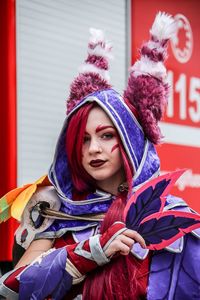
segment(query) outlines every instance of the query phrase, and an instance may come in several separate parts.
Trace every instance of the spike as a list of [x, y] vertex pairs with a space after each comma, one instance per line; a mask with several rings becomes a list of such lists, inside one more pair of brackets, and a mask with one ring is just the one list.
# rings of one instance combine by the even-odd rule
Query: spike
[[160, 41], [165, 40], [172, 39], [175, 34], [177, 30], [177, 24], [173, 17], [172, 16], [168, 14], [163, 12], [160, 12], [157, 14], [151, 29], [150, 32], [153, 38]]
[[108, 72], [109, 66], [109, 61], [112, 57], [112, 52], [111, 54], [112, 47], [110, 43], [105, 41], [105, 39], [103, 31], [98, 29], [90, 28], [90, 34], [91, 34], [88, 45], [88, 55], [84, 63], [80, 66], [79, 70], [79, 74], [74, 80], [71, 85], [70, 90], [70, 94], [69, 98], [67, 102], [67, 113], [71, 111], [80, 101], [82, 99], [88, 95], [96, 91], [107, 89], [111, 87], [109, 83], [110, 77]]
[[166, 81], [167, 72], [164, 63], [167, 57], [167, 43], [170, 37], [171, 39], [176, 31], [177, 25], [173, 17], [165, 13], [159, 12], [156, 16], [155, 20], [150, 31], [151, 36], [148, 42], [144, 43], [140, 51], [141, 56], [130, 69], [130, 74], [127, 87], [124, 93], [125, 98], [129, 100], [136, 109], [139, 117], [139, 121], [143, 128], [145, 134], [150, 141], [156, 144], [160, 143], [162, 136], [158, 123], [162, 118], [167, 102], [169, 87]]

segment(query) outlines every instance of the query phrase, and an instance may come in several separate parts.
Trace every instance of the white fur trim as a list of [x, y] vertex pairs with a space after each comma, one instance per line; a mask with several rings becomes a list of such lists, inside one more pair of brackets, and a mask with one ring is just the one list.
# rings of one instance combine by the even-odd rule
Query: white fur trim
[[154, 22], [150, 31], [151, 35], [155, 36], [158, 40], [162, 40], [169, 39], [173, 37], [177, 30], [177, 24], [173, 17], [172, 16], [168, 14], [163, 12], [159, 12], [156, 16]]
[[156, 50], [159, 54], [161, 51], [161, 53], [165, 50], [160, 44], [160, 42], [155, 42], [151, 40], [149, 41], [146, 43], [145, 42], [145, 47], [146, 45], [149, 49], [153, 50], [151, 49], [156, 49]]
[[79, 69], [79, 72], [82, 73], [89, 73], [87, 72], [97, 73], [104, 79], [109, 82], [110, 78], [109, 74], [107, 70], [97, 68], [96, 66], [92, 64], [87, 63], [82, 65], [81, 65]]
[[[89, 40], [89, 44], [93, 44], [94, 46], [94, 48], [93, 49], [89, 47], [88, 48], [88, 54], [93, 55], [101, 56], [104, 57], [109, 58], [109, 59], [113, 57], [111, 53], [112, 48], [112, 44], [109, 42], [105, 40], [104, 32], [101, 30], [93, 28], [90, 28], [90, 32], [91, 36]], [[102, 44], [104, 45], [97, 44], [100, 42], [104, 43]]]
[[90, 39], [89, 40], [90, 43], [93, 43], [104, 42], [105, 38], [104, 33], [102, 30], [93, 28], [90, 28], [89, 31], [91, 35]]
[[164, 65], [162, 62], [155, 62], [151, 60], [146, 56], [142, 56], [140, 60], [136, 61], [135, 63], [130, 69], [131, 72], [134, 72], [134, 76], [136, 77], [142, 75], [150, 75], [155, 77], [159, 79], [165, 80], [167, 75], [165, 66]]
[[104, 48], [101, 47], [101, 45], [96, 45], [94, 49], [92, 49], [88, 47], [88, 54], [91, 55], [95, 55], [100, 57], [104, 57], [108, 59], [112, 59], [113, 57], [112, 53], [111, 52], [111, 48], [112, 48], [111, 44], [106, 44], [106, 47]]

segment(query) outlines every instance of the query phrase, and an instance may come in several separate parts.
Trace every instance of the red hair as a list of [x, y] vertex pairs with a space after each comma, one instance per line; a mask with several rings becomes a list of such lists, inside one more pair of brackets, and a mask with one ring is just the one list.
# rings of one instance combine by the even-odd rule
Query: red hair
[[[107, 264], [102, 267], [102, 266], [92, 272], [87, 276], [84, 284], [83, 293], [83, 300], [117, 300], [134, 300], [143, 299], [144, 296], [146, 296], [147, 278], [148, 268], [148, 258], [144, 261], [140, 261], [135, 258], [131, 253], [127, 256], [118, 255], [120, 256], [114, 258]], [[105, 232], [115, 221], [123, 221], [123, 213], [126, 203], [126, 199], [122, 197], [118, 197], [112, 204], [107, 213], [102, 224], [101, 229], [101, 233]]]
[[[137, 279], [140, 275], [140, 265], [143, 264], [131, 255], [125, 256], [121, 255], [113, 260], [108, 264], [88, 274], [84, 284], [83, 295], [83, 300], [112, 300], [117, 299], [121, 300], [128, 299], [139, 299], [139, 296], [146, 290], [146, 277], [139, 280]], [[82, 107], [70, 118], [66, 135], [66, 148], [69, 164], [71, 171], [73, 184], [76, 192], [89, 192], [93, 189], [95, 189], [95, 181], [84, 169], [82, 165], [82, 147], [84, 134], [88, 116], [91, 109], [97, 105], [96, 103], [89, 103]], [[124, 194], [117, 197], [110, 207], [101, 226], [101, 233], [105, 232], [115, 221], [123, 221], [123, 213], [126, 203], [126, 197], [128, 196]], [[127, 181], [129, 186], [129, 191], [131, 191], [132, 185], [133, 169], [119, 137], [119, 147], [121, 154]]]
[[[82, 148], [84, 135], [87, 121], [90, 110], [98, 105], [94, 101], [93, 103], [89, 103], [83, 106], [76, 112], [70, 118], [66, 134], [66, 151], [67, 155], [73, 183], [74, 187], [77, 192], [83, 192], [87, 191], [90, 192], [91, 190], [96, 188], [95, 182], [93, 178], [85, 171], [82, 165]], [[133, 169], [121, 142], [120, 138], [118, 136], [119, 142], [119, 147], [121, 154], [125, 172], [129, 187], [129, 191], [131, 189], [132, 185]]]
[[89, 103], [80, 108], [75, 114], [73, 114], [69, 121], [69, 122], [66, 134], [66, 151], [67, 155], [73, 183], [75, 190], [79, 192], [83, 192], [91, 190], [91, 187], [94, 187], [94, 181], [92, 177], [85, 171], [82, 165], [82, 148], [84, 135], [88, 116], [90, 110], [94, 107], [95, 103]]

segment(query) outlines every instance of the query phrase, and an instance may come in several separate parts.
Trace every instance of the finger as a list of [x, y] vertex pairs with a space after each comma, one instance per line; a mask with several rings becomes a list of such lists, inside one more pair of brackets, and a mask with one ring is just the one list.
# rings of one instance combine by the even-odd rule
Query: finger
[[117, 237], [121, 242], [122, 242], [128, 246], [130, 249], [132, 247], [135, 242], [135, 240], [123, 234], [122, 234]]
[[120, 243], [119, 246], [119, 250], [118, 251], [121, 255], [125, 255], [125, 256], [129, 254], [130, 252], [130, 247], [124, 244], [125, 243]]
[[120, 239], [115, 239], [117, 240], [113, 241], [105, 252], [106, 256], [109, 257], [119, 253], [120, 254], [124, 255], [128, 255], [130, 251], [130, 247], [123, 243]]
[[128, 229], [122, 233], [127, 236], [128, 236], [128, 237], [133, 239], [140, 244], [142, 248], [146, 248], [145, 240], [143, 238], [138, 232], [131, 230]]

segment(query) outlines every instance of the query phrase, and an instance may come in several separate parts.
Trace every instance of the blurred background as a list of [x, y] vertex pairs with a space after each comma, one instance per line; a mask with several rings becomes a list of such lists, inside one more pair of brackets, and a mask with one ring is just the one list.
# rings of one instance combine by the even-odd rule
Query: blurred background
[[[164, 120], [161, 124], [165, 143], [157, 148], [161, 159], [161, 172], [167, 172], [182, 168], [188, 169], [178, 182], [173, 192], [187, 201], [195, 211], [200, 212], [200, 59], [200, 20], [199, 16], [200, 6], [200, 1], [196, 0], [100, 0], [0, 0], [0, 139], [1, 143], [0, 152], [0, 197], [15, 187], [34, 181], [47, 172], [52, 161], [57, 138], [61, 129], [65, 116], [65, 106], [68, 95], [70, 83], [77, 74], [78, 68], [86, 57], [89, 32], [90, 27], [103, 29], [107, 37], [112, 43], [115, 58], [112, 62], [110, 71], [111, 81], [115, 89], [121, 93], [125, 87], [128, 74], [128, 68], [138, 57], [138, 50], [142, 42], [149, 38], [149, 31], [157, 11], [164, 11], [175, 16], [178, 22], [179, 31], [169, 47], [169, 57], [167, 62], [168, 78], [171, 88], [169, 103]], [[0, 225], [0, 266], [2, 274], [11, 267], [12, 257], [13, 234], [17, 227], [17, 223], [14, 219]]]

